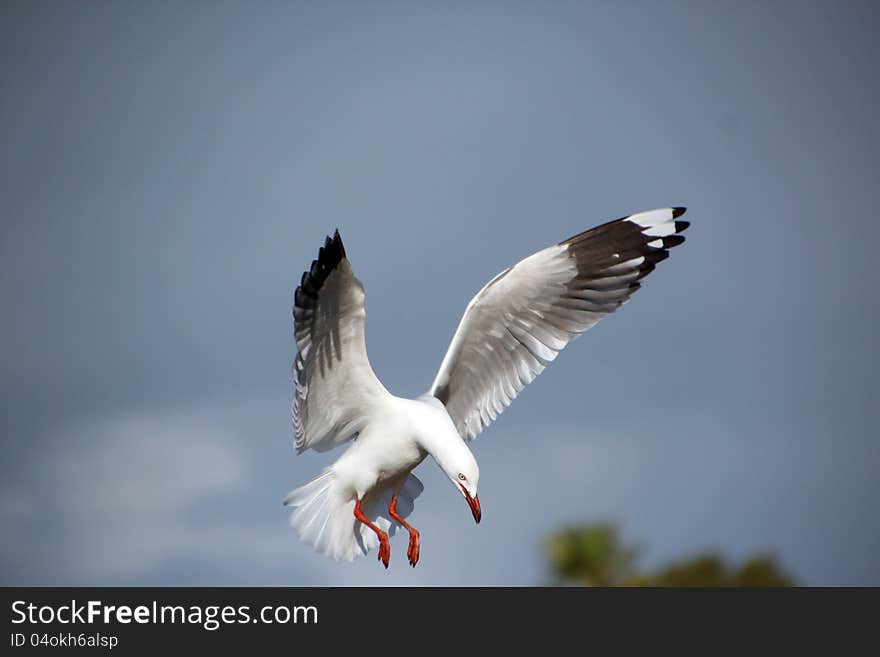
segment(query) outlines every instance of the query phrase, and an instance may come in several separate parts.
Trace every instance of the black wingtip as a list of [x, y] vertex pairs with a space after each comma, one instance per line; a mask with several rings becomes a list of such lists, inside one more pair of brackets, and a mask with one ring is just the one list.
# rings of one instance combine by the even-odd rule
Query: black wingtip
[[643, 255], [646, 263], [657, 265], [656, 264], [668, 258], [670, 252], [664, 249], [659, 249]]
[[338, 227], [334, 231], [333, 239], [333, 243], [338, 246], [341, 253], [341, 258], [347, 258], [344, 246]]
[[676, 218], [682, 215], [686, 212], [686, 207], [673, 207], [672, 210], [672, 218]]
[[676, 233], [680, 233], [687, 229], [690, 225], [690, 221], [675, 221], [674, 224]]
[[663, 247], [668, 249], [679, 245], [685, 241], [685, 237], [681, 235], [670, 235], [662, 238], [663, 243]]
[[303, 273], [300, 283], [295, 292], [294, 298], [295, 308], [313, 308], [316, 299], [324, 283], [330, 274], [346, 256], [342, 241], [337, 228], [333, 237], [327, 236], [323, 246], [319, 248], [317, 258], [313, 260], [309, 269]]

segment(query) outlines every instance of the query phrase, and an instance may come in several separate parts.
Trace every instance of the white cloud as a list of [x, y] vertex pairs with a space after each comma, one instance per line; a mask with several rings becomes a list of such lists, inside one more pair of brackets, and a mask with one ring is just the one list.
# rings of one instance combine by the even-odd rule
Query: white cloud
[[[391, 569], [384, 571], [372, 555], [350, 564], [331, 562], [298, 542], [281, 504], [282, 495], [340, 455], [292, 454], [285, 396], [270, 394], [249, 401], [194, 406], [184, 410], [159, 409], [120, 413], [59, 426], [0, 490], [0, 519], [7, 531], [0, 549], [5, 584], [217, 584], [328, 585], [525, 585], [545, 582], [540, 544], [545, 534], [571, 522], [619, 521], [627, 538], [647, 543], [649, 560], [666, 559], [703, 547], [724, 546], [739, 554], [778, 546], [797, 568], [805, 559], [797, 547], [811, 531], [814, 515], [793, 514], [783, 530], [777, 520], [793, 505], [780, 495], [780, 461], [765, 458], [766, 434], [729, 429], [721, 431], [703, 418], [691, 417], [674, 427], [625, 420], [613, 428], [544, 427], [542, 441], [509, 424], [473, 444], [481, 467], [480, 494], [484, 510], [483, 523], [476, 527], [461, 499], [430, 460], [416, 472], [426, 485], [410, 521], [422, 532], [422, 561], [414, 571], [404, 561], [405, 534], [393, 540]], [[810, 463], [787, 462], [785, 491], [801, 500], [814, 471]], [[690, 437], [673, 442], [670, 433], [684, 430]], [[749, 486], [743, 486], [743, 472], [750, 472]]]
[[48, 467], [55, 497], [68, 530], [74, 568], [86, 580], [136, 576], [147, 572], [168, 557], [192, 553], [216, 528], [198, 528], [188, 517], [195, 506], [215, 496], [233, 491], [242, 485], [245, 477], [242, 461], [231, 446], [233, 441], [227, 429], [194, 413], [165, 414], [136, 412], [119, 415], [76, 427], [67, 427], [60, 443], [68, 446], [51, 456]]
[[231, 551], [239, 551], [260, 560], [281, 559], [279, 540], [256, 528], [248, 528], [246, 519], [205, 513], [213, 503], [228, 504], [254, 479], [247, 456], [241, 451], [241, 423], [233, 420], [241, 405], [230, 411], [218, 407], [126, 412], [89, 420], [70, 421], [56, 428], [43, 444], [47, 447], [25, 465], [19, 475], [0, 490], [0, 516], [7, 527], [16, 527], [2, 547], [7, 579], [17, 571], [55, 573], [62, 581], [83, 584], [119, 583], [146, 577], [171, 559], [222, 562]]
[[70, 441], [76, 445], [89, 444], [88, 451], [70, 451], [56, 458], [52, 468], [64, 493], [61, 498], [64, 510], [71, 513], [128, 514], [144, 517], [167, 514], [168, 510], [192, 503], [239, 484], [243, 478], [242, 464], [229, 445], [230, 441], [223, 428], [192, 414], [163, 415], [143, 413], [130, 413], [125, 415], [109, 418], [79, 429], [81, 436]]

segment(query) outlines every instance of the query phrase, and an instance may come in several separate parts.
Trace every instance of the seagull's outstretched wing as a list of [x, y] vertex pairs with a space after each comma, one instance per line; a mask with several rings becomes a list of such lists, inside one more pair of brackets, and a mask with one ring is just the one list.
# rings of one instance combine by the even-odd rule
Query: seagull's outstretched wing
[[618, 308], [640, 287], [639, 280], [652, 271], [658, 262], [668, 257], [668, 249], [685, 241], [679, 234], [690, 224], [675, 220], [684, 213], [685, 208], [666, 208], [636, 214], [598, 226], [526, 258], [492, 279], [469, 303], [429, 392], [444, 403], [461, 436], [467, 440], [473, 439], [505, 409], [523, 388], [537, 376], [569, 342]]
[[388, 393], [374, 374], [367, 357], [364, 335], [364, 287], [354, 275], [337, 230], [333, 238], [328, 237], [317, 258], [303, 275], [300, 286], [296, 289], [293, 311], [297, 352], [293, 368], [296, 391], [292, 406], [296, 451], [301, 452], [309, 448], [326, 451], [349, 439], [361, 429], [372, 400]]

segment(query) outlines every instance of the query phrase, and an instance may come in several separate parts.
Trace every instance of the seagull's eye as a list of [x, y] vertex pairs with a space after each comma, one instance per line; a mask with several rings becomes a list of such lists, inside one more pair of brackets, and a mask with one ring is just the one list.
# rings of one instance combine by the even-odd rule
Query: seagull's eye
[[458, 477], [461, 481], [466, 481], [466, 478], [464, 474], [459, 472]]

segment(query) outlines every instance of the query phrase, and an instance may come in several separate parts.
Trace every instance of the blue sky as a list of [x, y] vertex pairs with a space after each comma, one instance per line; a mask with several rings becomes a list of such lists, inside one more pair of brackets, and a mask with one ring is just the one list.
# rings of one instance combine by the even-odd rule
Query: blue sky
[[[812, 584], [880, 584], [878, 352], [874, 198], [878, 187], [877, 9], [869, 2], [299, 3], [6, 3], [0, 23], [0, 186], [0, 288], [4, 301], [0, 382], [3, 391], [0, 578], [4, 584], [533, 584], [547, 581], [540, 545], [547, 532], [572, 523], [613, 520], [642, 547], [648, 564], [715, 547], [738, 559], [757, 551], [774, 551], [801, 582]], [[289, 413], [292, 291], [325, 236], [338, 226], [367, 293], [367, 340], [373, 366], [390, 391], [418, 395], [429, 385], [467, 301], [488, 279], [526, 254], [601, 222], [635, 211], [670, 205], [688, 205], [689, 237], [625, 308], [574, 342], [472, 446], [481, 465], [482, 524], [476, 527], [460, 497], [430, 461], [416, 471], [426, 486], [411, 520], [423, 536], [422, 563], [410, 570], [398, 539], [388, 573], [371, 558], [340, 565], [311, 553], [289, 529], [282, 495], [321, 471], [337, 454], [293, 454]]]

